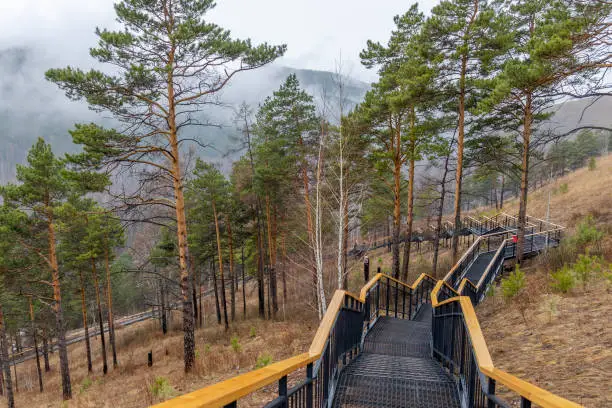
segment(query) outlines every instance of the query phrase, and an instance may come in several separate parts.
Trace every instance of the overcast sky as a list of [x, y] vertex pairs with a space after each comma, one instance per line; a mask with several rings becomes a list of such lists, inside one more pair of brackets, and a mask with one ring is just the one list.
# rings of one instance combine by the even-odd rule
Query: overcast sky
[[[210, 20], [232, 31], [234, 36], [241, 38], [249, 37], [255, 42], [266, 41], [273, 44], [287, 43], [288, 51], [279, 63], [293, 67], [324, 70], [332, 70], [341, 53], [346, 73], [368, 82], [375, 80], [375, 74], [360, 67], [358, 54], [368, 39], [386, 42], [393, 27], [393, 16], [407, 11], [413, 2], [404, 0], [380, 0], [376, 2], [361, 0], [218, 0], [216, 9], [208, 15]], [[78, 64], [82, 66], [90, 61], [87, 52], [97, 42], [93, 32], [96, 26], [110, 28], [114, 26], [113, 0], [0, 0], [0, 48], [34, 45], [45, 52], [45, 59], [60, 66], [64, 64]], [[426, 0], [419, 3], [427, 13], [438, 0]]]

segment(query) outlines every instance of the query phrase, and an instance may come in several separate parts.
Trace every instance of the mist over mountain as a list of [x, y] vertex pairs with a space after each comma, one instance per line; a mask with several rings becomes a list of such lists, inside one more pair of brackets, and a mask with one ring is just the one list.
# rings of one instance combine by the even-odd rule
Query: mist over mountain
[[[68, 132], [76, 123], [93, 121], [108, 126], [114, 125], [110, 119], [88, 109], [85, 103], [70, 101], [56, 85], [45, 81], [44, 71], [57, 65], [52, 57], [32, 48], [9, 48], [0, 50], [0, 183], [14, 179], [16, 164], [24, 162], [29, 148], [39, 136], [50, 142], [57, 154], [75, 151], [78, 147], [74, 145]], [[257, 70], [239, 73], [220, 94], [220, 100], [224, 106], [212, 106], [202, 112], [202, 116], [217, 126], [188, 129], [189, 137], [196, 136], [213, 147], [199, 152], [202, 156], [217, 160], [232, 160], [222, 156], [230, 149], [232, 141], [230, 136], [238, 134], [233, 120], [235, 107], [244, 101], [255, 109], [268, 96], [279, 87], [289, 74], [295, 73], [306, 90], [314, 96], [318, 104], [322, 104], [322, 94], [330, 104], [337, 98], [337, 87], [334, 83], [334, 74], [329, 72], [297, 69], [276, 65], [271, 65]], [[344, 96], [350, 106], [360, 102], [370, 85], [344, 76]]]
[[[71, 101], [53, 84], [46, 81], [44, 75], [46, 70], [57, 65], [53, 56], [46, 55], [44, 51], [32, 48], [10, 48], [0, 50], [0, 182], [14, 180], [16, 164], [24, 162], [29, 149], [39, 135], [50, 142], [58, 154], [74, 151], [79, 148], [73, 144], [68, 131], [76, 123], [93, 121], [108, 126], [114, 125], [110, 119], [88, 109], [85, 103]], [[331, 72], [297, 69], [273, 64], [260, 69], [238, 74], [218, 96], [224, 106], [211, 106], [202, 112], [202, 116], [217, 126], [211, 127], [199, 127], [186, 130], [190, 137], [196, 136], [212, 147], [197, 152], [206, 159], [227, 165], [236, 155], [224, 155], [232, 149], [233, 137], [238, 135], [233, 119], [235, 107], [244, 101], [254, 109], [276, 90], [289, 74], [295, 73], [303, 86], [314, 98], [319, 110], [323, 109], [324, 101], [331, 106], [337, 103], [339, 97], [335, 74]], [[591, 105], [591, 100], [571, 100], [558, 105], [558, 110], [547, 125], [561, 133], [580, 125], [612, 126], [612, 117], [608, 114], [612, 107], [612, 97], [604, 97]], [[345, 76], [343, 96], [349, 109], [360, 102], [369, 88], [369, 84]], [[328, 115], [333, 120], [337, 113], [328, 111]]]

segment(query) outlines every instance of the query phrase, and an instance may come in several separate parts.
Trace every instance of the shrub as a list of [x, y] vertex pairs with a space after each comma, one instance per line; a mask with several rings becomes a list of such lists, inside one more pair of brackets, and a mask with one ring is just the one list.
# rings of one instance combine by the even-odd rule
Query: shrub
[[572, 240], [578, 246], [583, 249], [584, 249], [597, 244], [603, 239], [604, 233], [598, 229], [592, 216], [589, 215], [579, 222], [576, 228], [576, 232]]
[[256, 336], [256, 330], [254, 326], [253, 325], [250, 329], [250, 333], [249, 334], [251, 338], [255, 338]]
[[86, 377], [83, 381], [80, 386], [79, 392], [80, 394], [85, 392], [93, 383], [93, 381], [88, 377]]
[[239, 352], [242, 350], [241, 345], [240, 345], [238, 336], [234, 335], [231, 339], [230, 341], [233, 351], [238, 353]]
[[256, 362], [256, 368], [261, 368], [266, 366], [272, 363], [272, 357], [269, 353], [265, 353], [258, 356]]
[[209, 344], [205, 344], [204, 349], [205, 353], [209, 353], [211, 350], [211, 345]]
[[559, 187], [559, 192], [562, 194], [564, 194], [568, 192], [569, 188], [567, 183], [562, 183]]
[[557, 315], [558, 311], [558, 305], [560, 298], [558, 295], [552, 294], [550, 295], [546, 295], [544, 299], [543, 306], [544, 311], [548, 314], [549, 320], [549, 322], [551, 322], [553, 317]]
[[582, 284], [584, 289], [586, 289], [587, 284], [593, 272], [598, 273], [603, 270], [602, 265], [602, 261], [599, 257], [586, 255], [581, 254], [578, 258], [578, 261], [574, 264], [573, 269], [577, 278]]
[[551, 287], [563, 293], [567, 293], [574, 287], [575, 283], [575, 277], [573, 271], [567, 264], [560, 269], [550, 274], [553, 280], [551, 283]]
[[517, 264], [514, 271], [506, 278], [502, 279], [501, 284], [502, 295], [505, 299], [509, 299], [515, 297], [525, 286], [525, 273], [519, 269], [521, 267]]
[[164, 377], [158, 376], [150, 386], [150, 390], [152, 395], [156, 398], [161, 399], [166, 399], [170, 397], [174, 394], [174, 388], [170, 385], [168, 380]]
[[596, 159], [593, 157], [591, 157], [588, 162], [588, 168], [591, 172], [592, 171], [596, 169]]
[[547, 270], [552, 271], [559, 269], [564, 265], [573, 263], [576, 259], [577, 255], [576, 245], [571, 242], [571, 240], [563, 240], [559, 246], [555, 248], [549, 248], [539, 259], [540, 264], [547, 268]]

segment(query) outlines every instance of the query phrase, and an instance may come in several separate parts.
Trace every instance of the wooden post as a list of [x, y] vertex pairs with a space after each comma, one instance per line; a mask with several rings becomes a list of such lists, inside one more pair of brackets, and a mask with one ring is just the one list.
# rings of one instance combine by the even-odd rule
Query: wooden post
[[366, 284], [369, 280], [369, 259], [367, 255], [364, 258], [364, 281]]
[[153, 363], [153, 354], [151, 349], [148, 353], [148, 367], [152, 367]]

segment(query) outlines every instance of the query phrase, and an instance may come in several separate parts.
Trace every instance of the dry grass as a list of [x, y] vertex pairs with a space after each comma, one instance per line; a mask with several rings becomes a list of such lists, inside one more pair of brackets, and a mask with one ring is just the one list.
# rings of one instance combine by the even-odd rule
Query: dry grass
[[[117, 330], [117, 338], [119, 366], [104, 377], [101, 372], [101, 358], [98, 337], [92, 339], [92, 348], [94, 363], [94, 374], [88, 377], [84, 342], [69, 346], [69, 358], [72, 381], [73, 399], [62, 406], [57, 352], [51, 355], [51, 372], [44, 376], [45, 393], [39, 394], [35, 365], [33, 360], [17, 366], [19, 391], [16, 395], [16, 406], [24, 407], [144, 407], [172, 396], [192, 391], [255, 368], [258, 356], [268, 354], [276, 361], [307, 351], [318, 323], [315, 315], [296, 306], [286, 311], [292, 315], [292, 321], [263, 321], [254, 318], [242, 319], [241, 308], [237, 312], [237, 319], [227, 332], [217, 324], [214, 314], [207, 314], [205, 328], [196, 331], [196, 366], [192, 373], [185, 375], [182, 361], [183, 339], [181, 330], [172, 330], [164, 337], [157, 321], [150, 320]], [[267, 387], [242, 404], [248, 406], [270, 398], [276, 391], [276, 387]], [[170, 392], [155, 396], [151, 389], [156, 377], [165, 377], [171, 387]], [[234, 335], [239, 339], [240, 351], [235, 351], [231, 345], [231, 339]], [[147, 367], [147, 353], [153, 351], [154, 367]], [[249, 316], [256, 316], [255, 304], [249, 304]], [[176, 314], [173, 319], [173, 326], [180, 327], [180, 315]], [[206, 303], [206, 310], [213, 311], [211, 299]], [[1, 399], [0, 406], [6, 406], [6, 400]], [[256, 297], [248, 294], [249, 299]]]
[[[495, 366], [558, 395], [589, 407], [612, 407], [612, 397], [609, 392], [612, 388], [612, 380], [609, 375], [612, 371], [612, 326], [609, 321], [612, 310], [612, 288], [605, 280], [595, 280], [586, 290], [574, 289], [571, 294], [562, 296], [549, 290], [549, 278], [543, 268], [535, 270], [527, 267], [527, 294], [505, 304], [498, 294], [488, 299], [476, 309]], [[520, 312], [521, 307], [526, 307], [525, 320]], [[520, 301], [528, 304], [519, 305]]]
[[[550, 212], [551, 221], [565, 226], [572, 227], [583, 217], [590, 214], [597, 218], [601, 224], [612, 225], [612, 154], [604, 157], [596, 158], [597, 167], [592, 172], [585, 167], [558, 179], [554, 182], [528, 194], [528, 215], [543, 218], [546, 214], [549, 192], [551, 193]], [[505, 203], [504, 211], [512, 213], [518, 212], [518, 199], [513, 199]], [[567, 192], [563, 193], [560, 188], [563, 184], [567, 184]]]
[[[612, 407], [612, 380], [609, 375], [612, 371], [612, 287], [609, 280], [600, 277], [592, 281], [585, 289], [579, 284], [566, 296], [551, 291], [549, 272], [556, 260], [541, 256], [530, 263], [526, 263], [527, 283], [523, 294], [516, 299], [505, 303], [498, 294], [489, 298], [476, 309], [495, 366], [554, 393], [589, 407]], [[531, 193], [529, 197], [528, 214], [536, 216], [545, 217], [549, 191], [553, 192], [551, 196], [551, 221], [570, 227], [568, 235], [577, 223], [587, 215], [593, 216], [599, 229], [607, 232], [601, 245], [603, 256], [609, 264], [612, 259], [612, 156], [597, 159], [597, 170], [581, 169], [558, 180], [553, 184]], [[518, 202], [508, 202], [508, 211], [517, 210]], [[567, 193], [561, 193], [559, 187], [567, 183]], [[523, 319], [521, 309], [525, 311]]]

